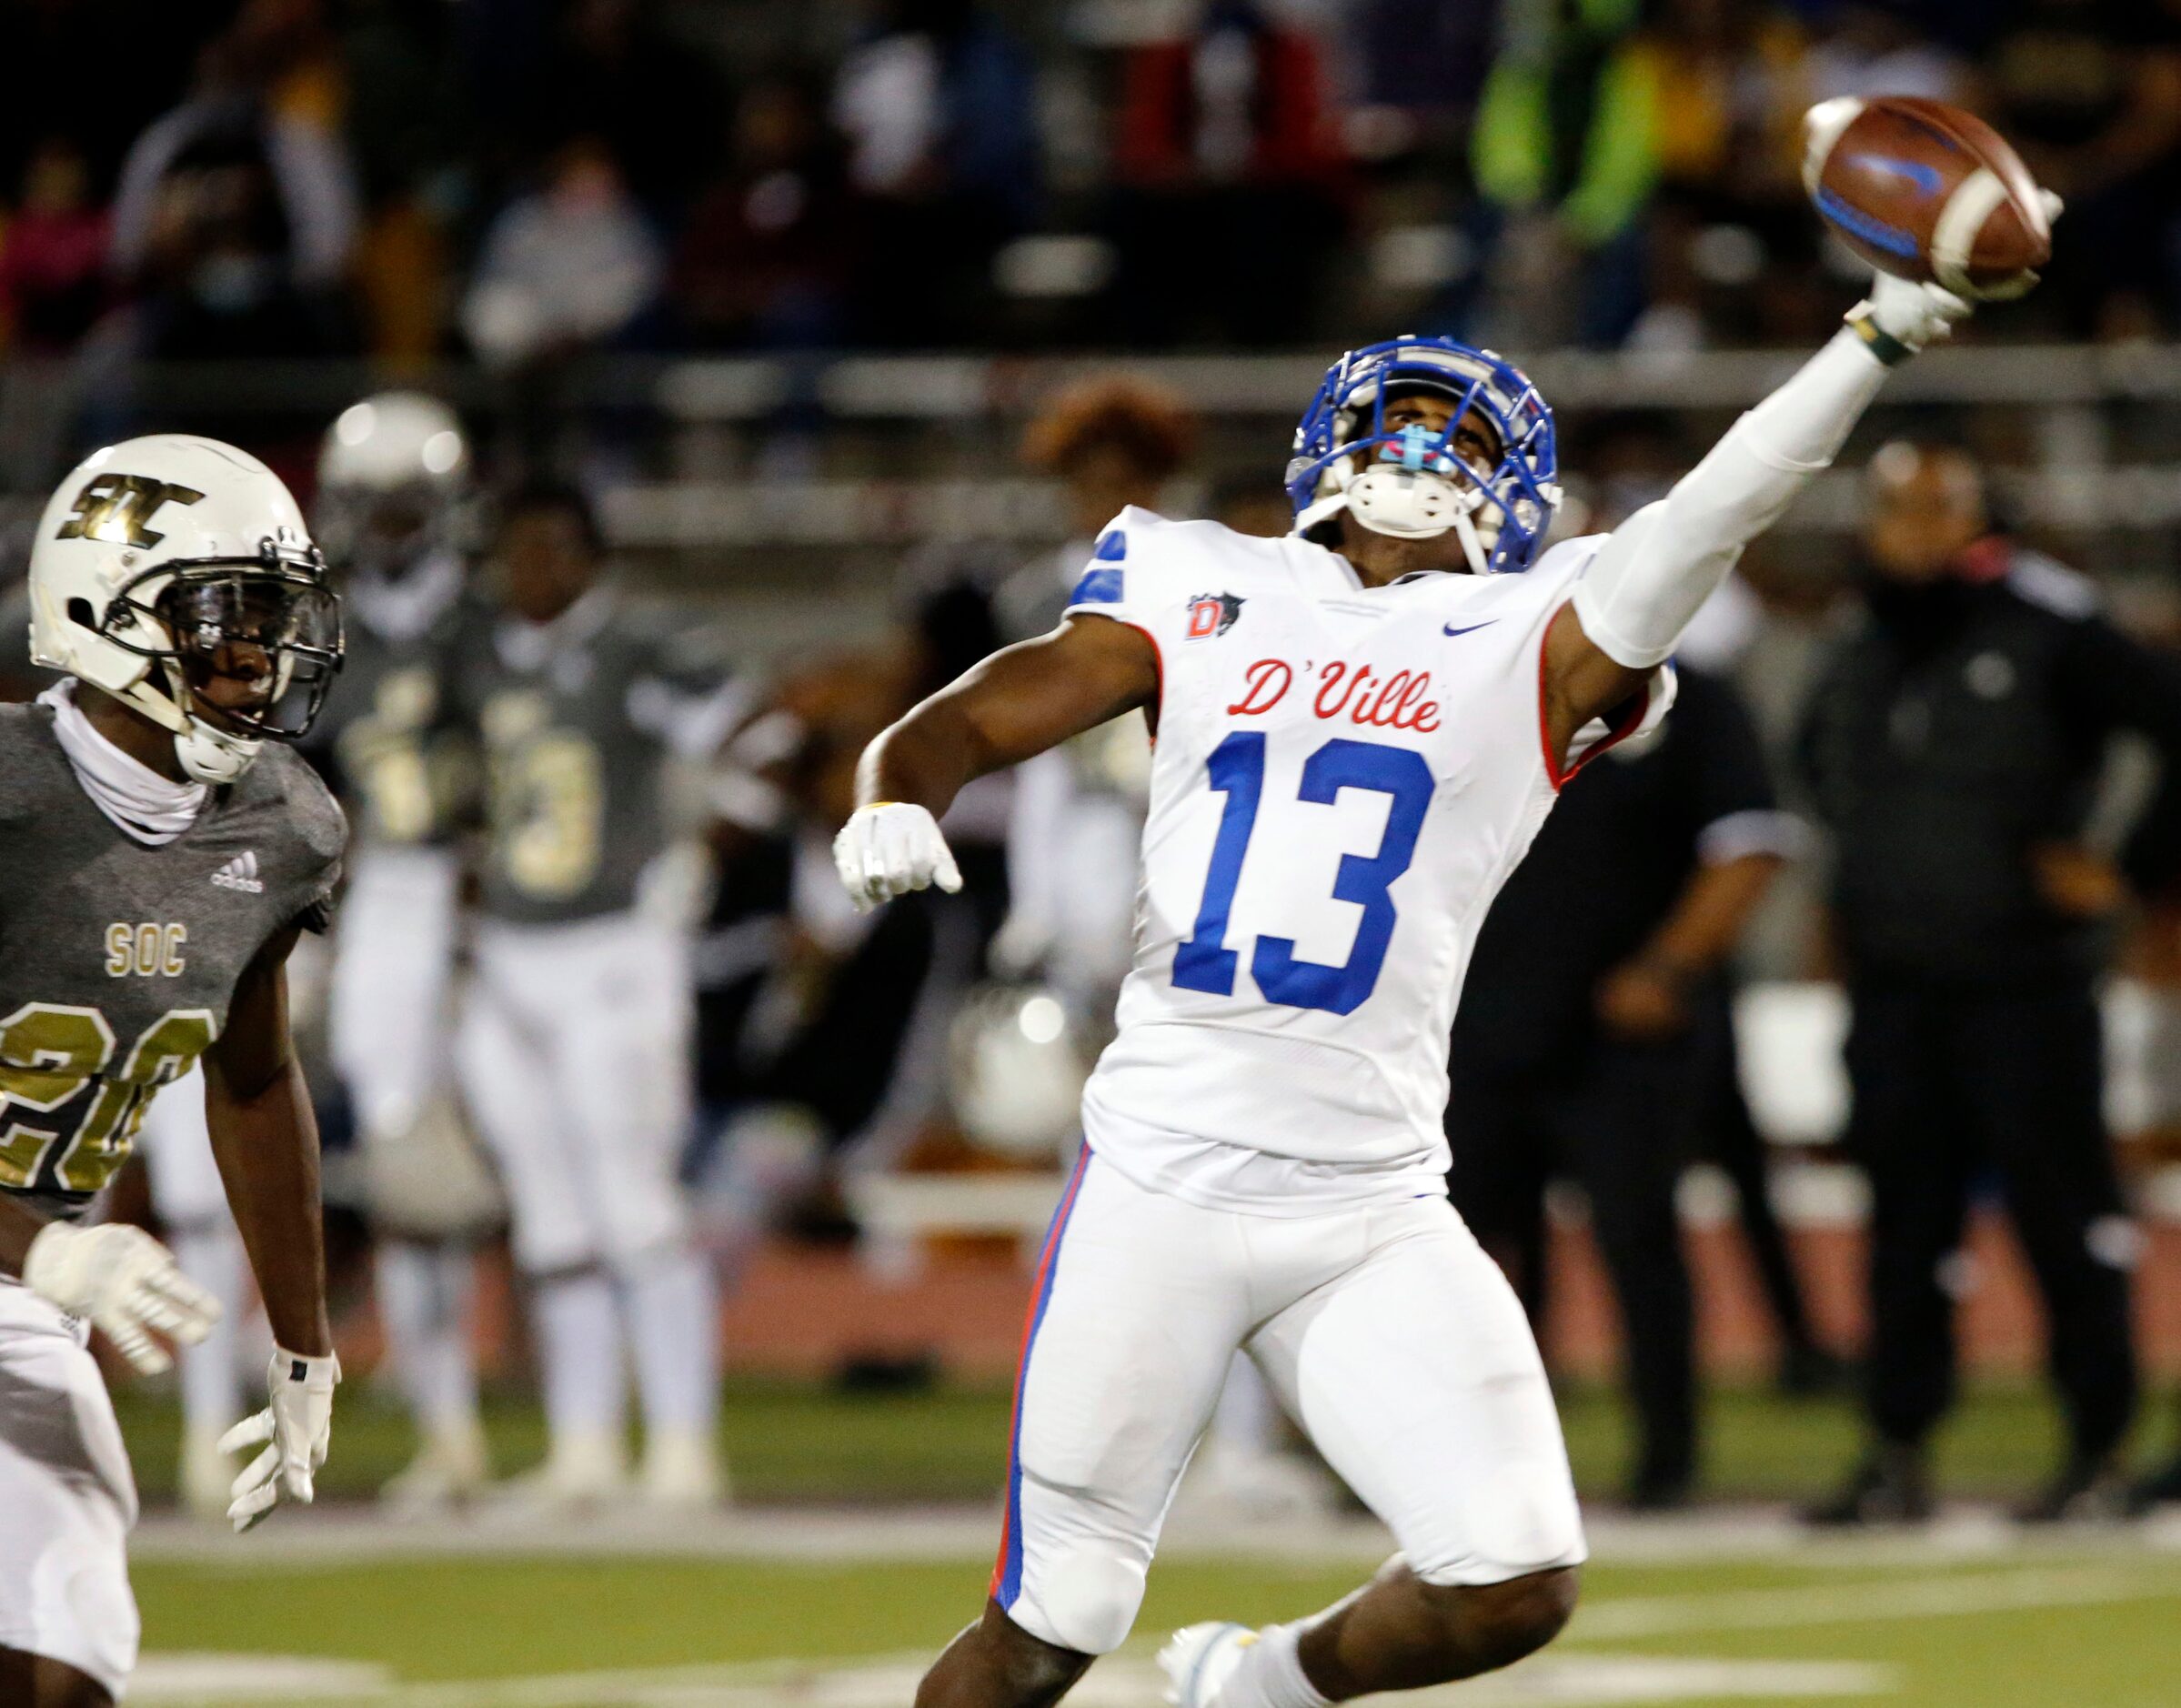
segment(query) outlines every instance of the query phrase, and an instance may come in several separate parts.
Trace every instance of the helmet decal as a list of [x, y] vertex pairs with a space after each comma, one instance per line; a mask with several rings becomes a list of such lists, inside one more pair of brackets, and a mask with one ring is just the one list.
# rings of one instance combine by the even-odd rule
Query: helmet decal
[[166, 536], [149, 527], [149, 520], [166, 503], [195, 505], [206, 495], [189, 487], [132, 475], [102, 472], [85, 484], [76, 496], [72, 510], [55, 533], [58, 539], [87, 538], [146, 550], [161, 543]]

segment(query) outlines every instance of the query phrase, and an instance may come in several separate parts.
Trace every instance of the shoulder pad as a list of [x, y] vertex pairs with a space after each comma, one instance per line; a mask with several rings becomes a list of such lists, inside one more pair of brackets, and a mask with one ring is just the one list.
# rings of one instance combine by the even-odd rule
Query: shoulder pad
[[1123, 509], [1102, 531], [1069, 598], [1070, 608], [1122, 608], [1141, 610], [1159, 603], [1203, 592], [1206, 576], [1234, 578], [1261, 569], [1282, 573], [1282, 553], [1291, 541], [1241, 534], [1212, 520], [1174, 520], [1132, 505]]
[[1576, 576], [1583, 572], [1611, 535], [1603, 532], [1563, 538], [1551, 545], [1533, 564], [1530, 568], [1508, 579], [1518, 579], [1533, 577], [1548, 578]]
[[263, 779], [268, 793], [275, 795], [290, 817], [296, 832], [312, 853], [328, 861], [339, 859], [347, 844], [348, 832], [345, 813], [315, 768], [290, 747], [268, 743], [245, 778]]
[[41, 763], [46, 752], [60, 760], [59, 750], [51, 735], [51, 710], [34, 702], [0, 704], [0, 820], [20, 820], [35, 815], [44, 798], [45, 766]]
[[2097, 614], [2104, 607], [2103, 594], [2096, 582], [2050, 558], [2034, 551], [2017, 550], [2005, 580], [2007, 589], [2030, 605], [2071, 620], [2084, 620]]

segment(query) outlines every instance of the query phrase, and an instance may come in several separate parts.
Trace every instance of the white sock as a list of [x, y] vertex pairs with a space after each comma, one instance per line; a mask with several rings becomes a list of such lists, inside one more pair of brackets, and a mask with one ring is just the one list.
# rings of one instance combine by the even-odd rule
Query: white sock
[[177, 1361], [185, 1428], [193, 1431], [224, 1432], [243, 1414], [238, 1337], [248, 1296], [246, 1255], [237, 1229], [225, 1220], [169, 1230], [168, 1244], [184, 1273], [214, 1294], [221, 1307], [221, 1315], [202, 1343], [180, 1349]]
[[475, 1257], [466, 1245], [388, 1240], [378, 1245], [376, 1261], [377, 1288], [388, 1354], [420, 1434], [467, 1433], [475, 1429], [477, 1418], [477, 1376], [469, 1335], [475, 1284]]
[[1213, 1700], [1212, 1708], [1330, 1708], [1331, 1700], [1321, 1693], [1303, 1673], [1297, 1649], [1302, 1623], [1271, 1625], [1258, 1632], [1258, 1640], [1244, 1650], [1241, 1663]]
[[625, 1387], [619, 1324], [613, 1285], [602, 1271], [589, 1270], [558, 1274], [533, 1281], [532, 1312], [549, 1437], [556, 1440], [565, 1435], [619, 1436], [624, 1424]]
[[648, 1432], [684, 1432], [709, 1436], [716, 1426], [719, 1402], [719, 1321], [718, 1297], [709, 1268], [693, 1249], [684, 1248], [661, 1253], [621, 1278], [621, 1289], [645, 1423]]
[[1237, 1352], [1234, 1358], [1211, 1426], [1211, 1444], [1243, 1456], [1261, 1456], [1277, 1452], [1281, 1444], [1281, 1412], [1261, 1373], [1247, 1354]]

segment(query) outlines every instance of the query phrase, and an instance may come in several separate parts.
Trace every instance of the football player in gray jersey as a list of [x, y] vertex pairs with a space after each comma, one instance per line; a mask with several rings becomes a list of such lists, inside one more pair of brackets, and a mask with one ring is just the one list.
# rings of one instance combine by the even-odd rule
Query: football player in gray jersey
[[33, 656], [65, 676], [33, 706], [0, 708], [0, 1701], [36, 1708], [72, 1708], [117, 1700], [134, 1663], [138, 1628], [123, 1552], [136, 1499], [116, 1422], [86, 1341], [95, 1326], [140, 1370], [166, 1368], [166, 1345], [200, 1339], [217, 1308], [141, 1230], [84, 1223], [85, 1211], [126, 1157], [154, 1096], [201, 1060], [211, 1140], [276, 1340], [268, 1407], [229, 1432], [228, 1452], [261, 1449], [234, 1483], [230, 1518], [243, 1530], [284, 1499], [307, 1502], [325, 1454], [337, 1369], [327, 1315], [315, 1123], [288, 1035], [284, 962], [299, 932], [327, 924], [345, 839], [343, 814], [309, 767], [285, 745], [307, 732], [342, 654], [338, 607], [292, 497], [256, 458], [209, 439], [162, 434], [101, 449], [67, 477], [41, 517], [30, 566]]
[[601, 546], [587, 505], [572, 488], [529, 487], [506, 505], [493, 567], [506, 611], [462, 682], [486, 747], [488, 819], [474, 973], [457, 1045], [466, 1095], [509, 1189], [516, 1261], [530, 1285], [551, 1449], [529, 1492], [548, 1505], [609, 1500], [622, 1482], [623, 1345], [632, 1356], [648, 1437], [639, 1493], [658, 1505], [709, 1505], [723, 1491], [715, 1442], [718, 1320], [711, 1280], [690, 1241], [675, 1170], [689, 1121], [693, 997], [686, 920], [645, 905], [647, 882], [668, 848], [668, 782], [672, 757], [709, 758], [739, 716], [739, 696], [719, 668], [688, 656], [688, 638], [634, 612], [599, 575]]
[[418, 1454], [385, 1489], [389, 1502], [409, 1511], [432, 1509], [481, 1488], [487, 1468], [469, 1332], [476, 1265], [469, 1238], [498, 1218], [489, 1176], [469, 1147], [454, 1096], [451, 1002], [461, 873], [457, 831], [469, 816], [477, 768], [475, 743], [453, 685], [485, 644], [489, 613], [470, 588], [463, 531], [468, 502], [468, 451], [458, 419], [443, 402], [415, 393], [387, 392], [359, 401], [335, 419], [322, 444], [315, 517], [319, 537], [342, 579], [348, 655], [311, 745], [357, 823], [341, 928], [335, 939], [328, 1014], [331, 1053], [355, 1110], [368, 1208], [377, 1238], [376, 1285], [390, 1362], [413, 1412]]

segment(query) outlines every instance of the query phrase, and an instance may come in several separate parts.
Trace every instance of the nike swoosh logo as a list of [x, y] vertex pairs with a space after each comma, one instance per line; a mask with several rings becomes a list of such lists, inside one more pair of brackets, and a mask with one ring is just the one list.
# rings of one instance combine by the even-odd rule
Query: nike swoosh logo
[[1500, 619], [1488, 619], [1483, 622], [1461, 628], [1457, 628], [1450, 625], [1443, 627], [1443, 633], [1449, 637], [1455, 637], [1473, 632], [1482, 628], [1491, 626]]

